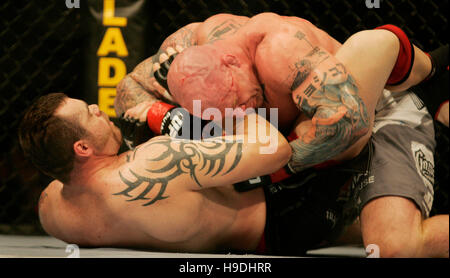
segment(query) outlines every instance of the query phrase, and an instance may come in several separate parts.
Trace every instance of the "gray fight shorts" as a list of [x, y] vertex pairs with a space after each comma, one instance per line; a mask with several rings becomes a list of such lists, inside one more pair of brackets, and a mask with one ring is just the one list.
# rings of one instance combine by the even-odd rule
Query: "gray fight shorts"
[[355, 158], [332, 167], [321, 169], [309, 168], [288, 179], [264, 187], [267, 211], [266, 225], [263, 238], [257, 251], [262, 254], [285, 255], [304, 255], [308, 250], [328, 245], [341, 235], [347, 225], [352, 224], [367, 203], [376, 198], [386, 196], [400, 196], [412, 200], [421, 211], [424, 217], [428, 217], [433, 200], [434, 166], [433, 153], [435, 146], [433, 119], [416, 95], [409, 92], [392, 94], [384, 90], [384, 94], [378, 103], [375, 120], [374, 133], [362, 152]]
[[352, 187], [357, 208], [361, 211], [368, 202], [376, 198], [386, 196], [399, 196], [409, 199], [415, 203], [422, 213], [423, 218], [428, 218], [433, 203], [434, 167], [434, 159], [433, 154], [436, 146], [433, 119], [419, 98], [413, 92], [392, 93], [384, 89], [383, 96], [377, 104], [372, 140], [374, 151], [369, 173], [356, 175], [353, 180]]

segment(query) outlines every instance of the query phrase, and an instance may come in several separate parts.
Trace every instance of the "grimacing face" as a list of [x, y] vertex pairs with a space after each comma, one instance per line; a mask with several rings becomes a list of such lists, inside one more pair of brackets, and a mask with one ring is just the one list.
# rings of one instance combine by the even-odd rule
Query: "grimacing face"
[[110, 120], [108, 115], [99, 109], [98, 105], [94, 104], [89, 105], [85, 102], [81, 100], [71, 98], [67, 98], [59, 108], [55, 112], [56, 115], [69, 120], [76, 120], [87, 132], [87, 138], [95, 147], [95, 151], [100, 153], [105, 152], [111, 152], [117, 149], [116, 153], [120, 147], [122, 140], [122, 136], [119, 128]]

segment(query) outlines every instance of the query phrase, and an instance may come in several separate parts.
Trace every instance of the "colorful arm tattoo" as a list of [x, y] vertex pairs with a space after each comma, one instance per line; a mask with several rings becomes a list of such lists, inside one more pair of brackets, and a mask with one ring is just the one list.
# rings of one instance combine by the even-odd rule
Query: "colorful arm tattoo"
[[360, 138], [367, 133], [369, 126], [369, 116], [364, 103], [358, 94], [358, 87], [352, 76], [348, 73], [343, 64], [335, 63], [324, 70], [316, 70], [317, 66], [329, 58], [329, 54], [316, 47], [296, 64], [296, 72], [291, 87], [297, 107], [307, 116], [311, 119], [311, 126], [304, 134], [300, 134], [298, 139], [289, 143], [294, 151], [289, 165], [293, 171], [297, 172], [316, 164], [324, 162], [343, 152]]

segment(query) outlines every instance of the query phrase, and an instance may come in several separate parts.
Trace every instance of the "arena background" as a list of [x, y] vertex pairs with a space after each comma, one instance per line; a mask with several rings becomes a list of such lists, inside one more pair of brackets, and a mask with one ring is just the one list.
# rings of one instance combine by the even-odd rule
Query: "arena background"
[[[38, 172], [23, 156], [17, 138], [17, 127], [24, 111], [36, 97], [52, 92], [61, 91], [72, 97], [82, 98], [91, 103], [98, 103], [111, 114], [115, 86], [122, 75], [132, 70], [137, 63], [156, 52], [165, 37], [190, 22], [201, 21], [216, 13], [229, 13], [250, 16], [263, 12], [273, 12], [283, 15], [304, 17], [342, 42], [353, 33], [388, 23], [394, 24], [404, 29], [416, 45], [427, 51], [448, 43], [448, 0], [384, 0], [378, 1], [352, 0], [320, 1], [316, 0], [286, 1], [195, 0], [191, 1], [159, 0], [104, 0], [80, 1], [78, 9], [76, 1], [54, 0], [49, 1], [27, 0], [5, 0], [0, 2], [0, 40], [1, 44], [0, 61], [0, 116], [1, 120], [0, 145], [0, 234], [45, 234], [39, 223], [36, 208], [39, 194], [52, 179]], [[435, 170], [437, 181], [434, 213], [448, 211], [447, 186], [448, 176], [448, 129], [438, 131], [438, 138], [445, 146], [437, 151], [447, 161]], [[108, 41], [118, 48], [114, 52], [106, 53], [99, 50], [107, 31], [115, 40]], [[108, 16], [110, 20], [104, 22], [103, 10], [113, 11]], [[120, 46], [122, 34], [126, 49]], [[366, 2], [372, 3], [374, 8], [368, 8]], [[72, 3], [72, 8], [67, 7], [66, 2]], [[127, 17], [126, 23], [119, 17]]]

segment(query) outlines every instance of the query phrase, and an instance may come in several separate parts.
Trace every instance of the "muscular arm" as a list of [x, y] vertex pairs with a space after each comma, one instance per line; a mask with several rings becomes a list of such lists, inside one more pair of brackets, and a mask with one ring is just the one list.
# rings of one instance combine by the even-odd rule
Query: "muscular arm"
[[[317, 163], [330, 158], [342, 151], [351, 149], [355, 156], [368, 140], [373, 122], [375, 111], [375, 107], [396, 62], [399, 49], [399, 42], [397, 37], [387, 30], [370, 30], [359, 32], [350, 37], [337, 52], [335, 55], [323, 60], [316, 57], [317, 63], [312, 63], [312, 67], [304, 66], [305, 70], [296, 70], [307, 74], [296, 74], [293, 84], [302, 84], [297, 88], [293, 88], [293, 98], [299, 108], [311, 117], [311, 129], [308, 133], [300, 131], [300, 135], [308, 135], [292, 143], [293, 148], [296, 148], [294, 152], [300, 151], [299, 155], [292, 155], [299, 160], [293, 159], [290, 163], [299, 169], [303, 167], [302, 163], [309, 163], [311, 160], [305, 160], [301, 155], [303, 151], [308, 157], [314, 157], [312, 151], [317, 151]], [[307, 148], [310, 143], [314, 143], [314, 148]], [[312, 59], [314, 55], [305, 58]], [[307, 125], [307, 120], [302, 126]], [[297, 130], [302, 129], [301, 125]], [[294, 82], [298, 80], [304, 82]]]
[[291, 24], [272, 14], [263, 15], [260, 25], [267, 24], [263, 42], [258, 46], [255, 60], [258, 71], [265, 81], [271, 83], [266, 85], [282, 97], [290, 96], [301, 113], [301, 121], [294, 128], [299, 138], [290, 142], [293, 152], [289, 165], [295, 173], [306, 168], [335, 158], [366, 134], [370, 128], [370, 112], [360, 95], [359, 80], [355, 80], [346, 66], [327, 50], [335, 48], [322, 46], [323, 40], [319, 41], [309, 36], [307, 31], [297, 24]]
[[[256, 55], [256, 59], [259, 74], [265, 69], [264, 79], [271, 81], [271, 90], [279, 90], [281, 95], [290, 92], [294, 102], [302, 112], [303, 120], [296, 128], [298, 139], [290, 143], [293, 149], [292, 158], [289, 164], [295, 172], [315, 164], [318, 164], [330, 159], [348, 159], [358, 154], [369, 138], [373, 124], [375, 108], [398, 56], [399, 46], [398, 38], [387, 30], [372, 30], [359, 32], [350, 37], [336, 52], [332, 54], [325, 50], [319, 42], [314, 42], [296, 26], [284, 24], [279, 19], [277, 24], [273, 24], [269, 26], [281, 26], [274, 31], [268, 28], [263, 41], [263, 46], [257, 48], [262, 50]], [[271, 16], [275, 22], [277, 17]]]
[[205, 22], [199, 23], [191, 23], [180, 29], [165, 39], [157, 53], [140, 63], [131, 73], [126, 76], [118, 86], [115, 104], [116, 114], [120, 115], [137, 104], [147, 100], [156, 100], [160, 98], [165, 101], [170, 103], [171, 101], [164, 98], [167, 93], [165, 88], [159, 84], [155, 78], [155, 72], [161, 63], [168, 57], [164, 57], [169, 47], [175, 49], [179, 48], [184, 49], [194, 45], [206, 43], [222, 39], [233, 34], [244, 24], [248, 21], [248, 17], [225, 14], [218, 14], [208, 18]]
[[[285, 165], [290, 157], [291, 149], [284, 137], [269, 123], [257, 115], [249, 116], [249, 123], [253, 128], [246, 129], [243, 135], [229, 136], [213, 140], [201, 141], [181, 140], [168, 137], [156, 137], [144, 144], [139, 146], [129, 153], [127, 167], [118, 173], [124, 185], [124, 190], [115, 194], [128, 197], [130, 201], [146, 201], [141, 204], [147, 206], [164, 199], [177, 192], [200, 190], [211, 187], [228, 185], [262, 175], [272, 173]], [[270, 129], [270, 141], [278, 141], [272, 153], [268, 154], [261, 151], [261, 147], [267, 146], [267, 142], [262, 142], [258, 136], [263, 128]]]
[[115, 99], [114, 106], [116, 113], [119, 116], [126, 112], [129, 109], [144, 101], [156, 101], [157, 97], [152, 92], [145, 89], [145, 88], [132, 78], [130, 74], [123, 78], [116, 88], [117, 94]]
[[[195, 35], [196, 29], [200, 23], [192, 23], [180, 29], [168, 37], [165, 40], [156, 54], [148, 58], [135, 67], [135, 69], [124, 78], [117, 86], [117, 94], [115, 100], [115, 110], [117, 115], [121, 115], [127, 110], [144, 101], [155, 101], [164, 97], [164, 93], [165, 89], [157, 82], [154, 75], [155, 71], [154, 64], [160, 62], [161, 55], [171, 46], [174, 50], [177, 46], [179, 47], [186, 48], [197, 43]], [[167, 102], [171, 101], [165, 100]]]
[[293, 100], [308, 119], [301, 122], [296, 128], [298, 138], [290, 143], [294, 153], [288, 165], [296, 172], [300, 171], [307, 167], [326, 161], [338, 155], [347, 149], [368, 132], [370, 124], [370, 116], [363, 101], [358, 94], [359, 89], [354, 79], [345, 66], [324, 50], [316, 47], [297, 63], [295, 77], [291, 87]]

